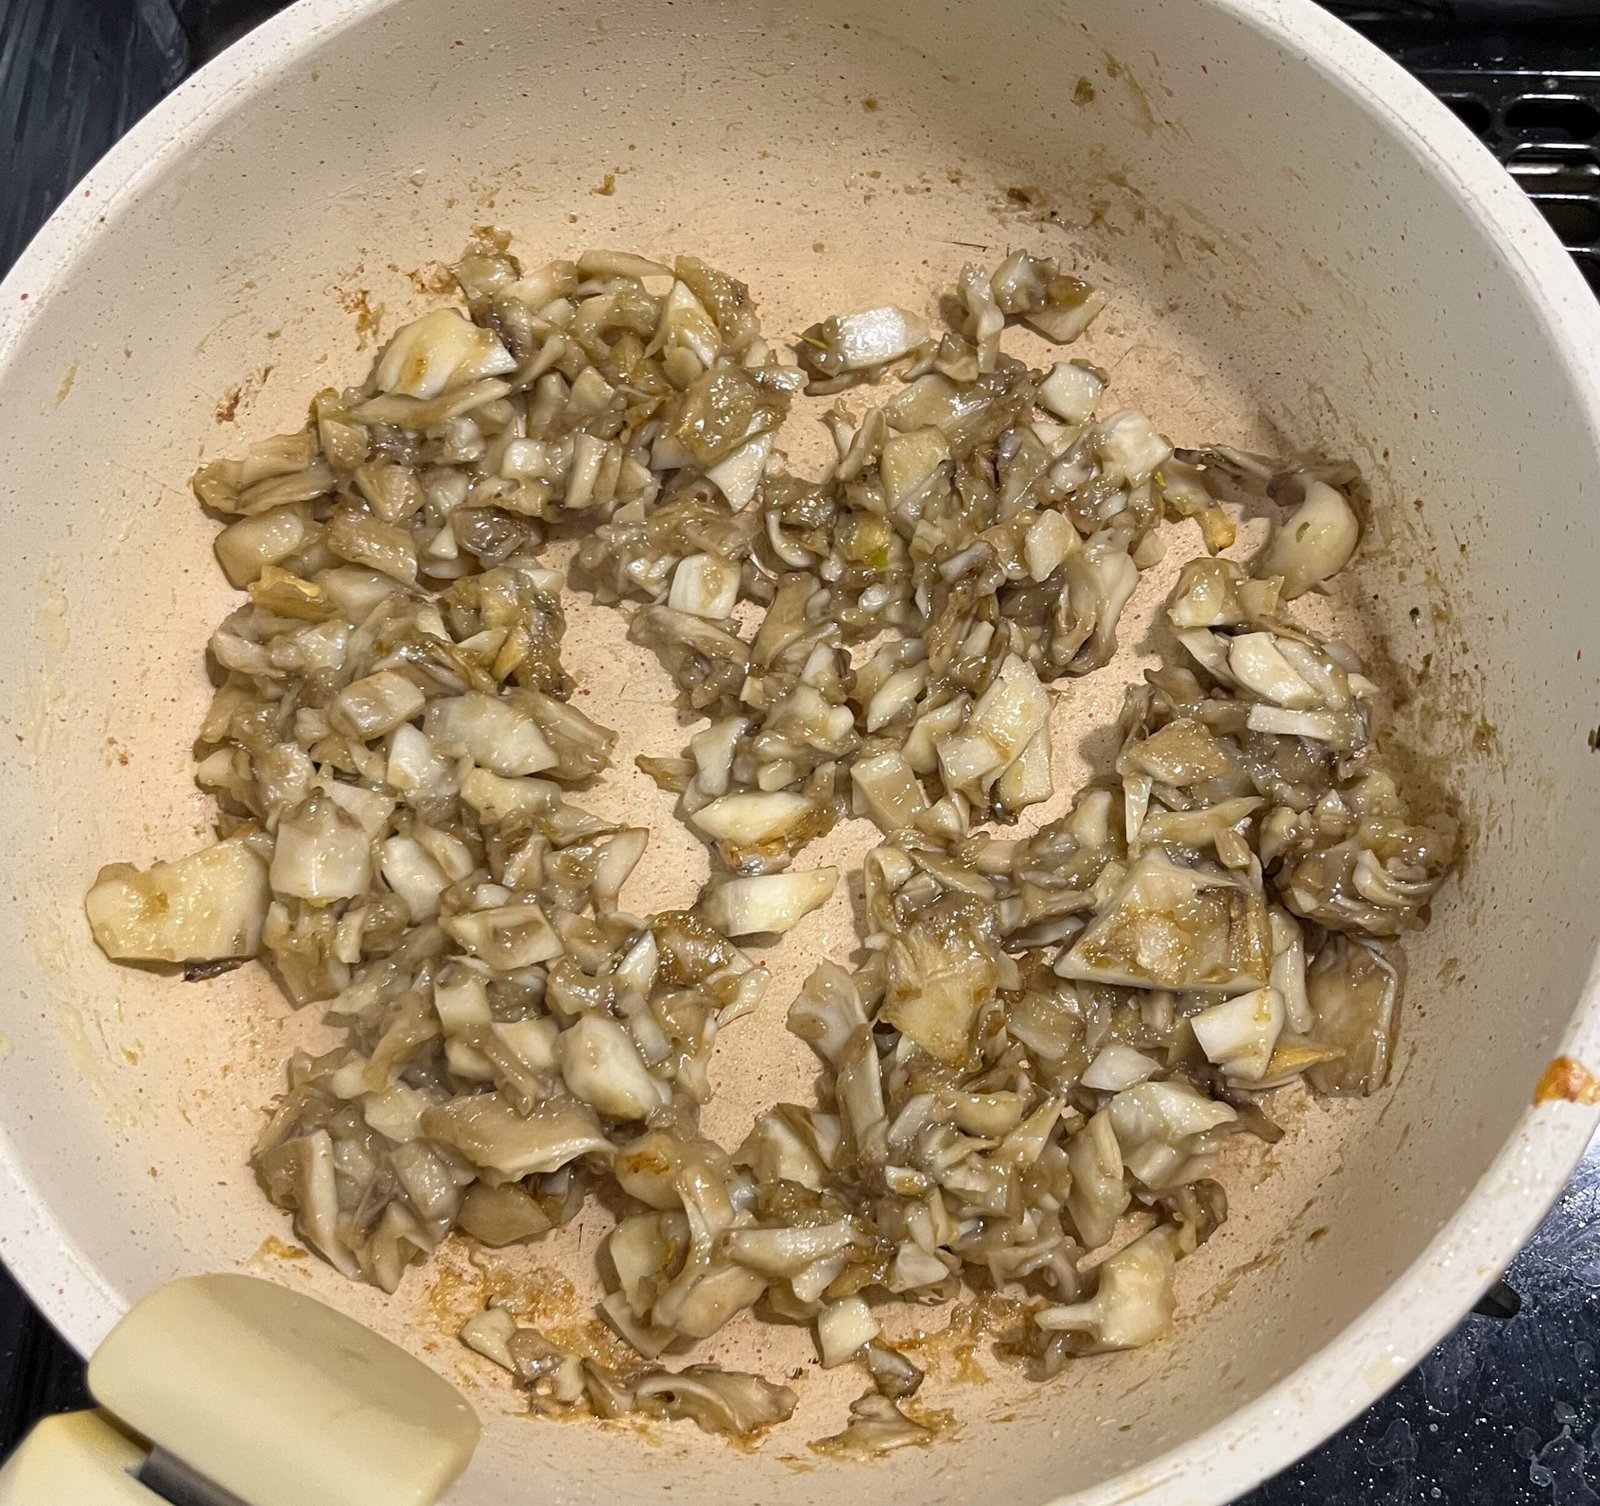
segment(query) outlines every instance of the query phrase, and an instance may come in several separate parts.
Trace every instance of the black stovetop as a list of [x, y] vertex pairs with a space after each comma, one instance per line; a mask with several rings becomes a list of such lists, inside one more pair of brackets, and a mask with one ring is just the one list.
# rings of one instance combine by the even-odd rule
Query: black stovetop
[[[1598, 1139], [1560, 1201], [1496, 1291], [1412, 1373], [1360, 1418], [1302, 1462], [1242, 1500], [1238, 1506], [1477, 1506], [1600, 1506], [1600, 1145]], [[1487, 142], [1539, 204], [1594, 285], [1600, 291], [1600, 0], [1379, 0], [1343, 5], [1329, 3], [1421, 77]], [[204, 60], [279, 6], [274, 0], [0, 0], [0, 126], [12, 148], [0, 217], [1, 272], [74, 182], [139, 116]], [[41, 1414], [86, 1405], [80, 1362], [0, 1269], [0, 1458]], [[1586, 9], [1591, 19], [1559, 24], [1505, 18]], [[1498, 10], [1496, 22], [1459, 18]]]

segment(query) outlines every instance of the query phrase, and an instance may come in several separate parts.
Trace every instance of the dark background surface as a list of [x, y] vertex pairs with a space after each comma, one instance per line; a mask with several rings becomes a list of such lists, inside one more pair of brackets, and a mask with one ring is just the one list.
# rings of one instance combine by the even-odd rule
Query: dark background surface
[[[1380, 1402], [1311, 1456], [1242, 1501], [1239, 1506], [1459, 1506], [1600, 1506], [1600, 1149], [1593, 1147], [1565, 1194], [1508, 1274], [1506, 1284]], [[1600, 0], [1374, 0], [1331, 5], [1419, 75], [1485, 140], [1535, 199], [1596, 287], [1600, 286]], [[0, 0], [0, 138], [9, 147], [5, 192], [0, 195], [0, 272], [10, 264], [69, 188], [120, 135], [187, 74], [280, 6], [269, 0]], [[85, 1405], [80, 1363], [0, 1270], [0, 1454], [6, 1453], [38, 1415]]]

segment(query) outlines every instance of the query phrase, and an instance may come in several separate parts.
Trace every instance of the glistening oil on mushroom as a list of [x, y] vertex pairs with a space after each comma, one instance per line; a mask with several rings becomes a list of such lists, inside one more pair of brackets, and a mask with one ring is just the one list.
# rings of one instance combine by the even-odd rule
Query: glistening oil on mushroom
[[[663, 1363], [747, 1312], [814, 1324], [823, 1365], [861, 1364], [868, 1390], [828, 1449], [853, 1453], [927, 1442], [934, 1432], [903, 1412], [921, 1372], [880, 1340], [883, 1307], [1003, 1288], [1029, 1305], [1011, 1360], [1044, 1379], [1079, 1354], [1146, 1344], [1171, 1328], [1174, 1268], [1227, 1217], [1217, 1160], [1228, 1135], [1275, 1132], [1263, 1094], [1298, 1080], [1323, 1093], [1376, 1092], [1391, 1059], [1404, 973], [1395, 939], [1421, 923], [1454, 858], [1448, 823], [1417, 820], [1377, 749], [1375, 687], [1348, 646], [1295, 620], [1289, 604], [1343, 570], [1360, 539], [1356, 511], [1327, 471], [1290, 473], [1222, 448], [1177, 453], [1143, 413], [1099, 410], [1106, 377], [1083, 362], [1032, 369], [1001, 348], [1012, 322], [1063, 345], [1083, 334], [1106, 300], [1052, 262], [1016, 251], [993, 272], [967, 266], [943, 304], [944, 329], [896, 305], [825, 319], [799, 335], [794, 366], [763, 339], [747, 287], [704, 263], [602, 251], [532, 269], [486, 242], [457, 268], [468, 314], [440, 307], [395, 333], [363, 387], [317, 394], [307, 428], [201, 470], [195, 492], [226, 520], [216, 553], [247, 601], [212, 636], [221, 683], [201, 731], [200, 782], [219, 798], [218, 843], [175, 863], [103, 869], [87, 900], [94, 936], [113, 958], [195, 963], [262, 956], [296, 1005], [320, 1004], [345, 1039], [323, 1056], [297, 1055], [252, 1164], [309, 1246], [345, 1274], [391, 1291], [456, 1230], [492, 1246], [535, 1240], [573, 1218], [600, 1185], [621, 1202], [602, 1314], [639, 1356], [625, 1368], [566, 1353], [498, 1307], [473, 1317], [462, 1340], [518, 1377], [541, 1407], [688, 1418], [709, 1431], [751, 1435], [790, 1416], [795, 1393], [753, 1374]], [[579, 536], [577, 588], [659, 656], [695, 725], [681, 754], [642, 761], [713, 855], [713, 879], [686, 908], [640, 917], [621, 897], [651, 833], [593, 815], [572, 793], [607, 770], [616, 734], [576, 707], [560, 651], [569, 588], [540, 552], [557, 536]], [[718, 1030], [759, 1008], [765, 979], [734, 939], [783, 933], [835, 892], [837, 869], [803, 867], [807, 843], [855, 817], [882, 833], [865, 861], [860, 966], [821, 963], [786, 1012], [824, 1069], [814, 1101], [773, 1104], [731, 1151], [699, 1134]], [[1018, 819], [1052, 795], [1051, 688], [1105, 667], [1141, 572], [1192, 539], [1200, 546], [1166, 603], [1171, 650], [1126, 698], [1117, 755], [1057, 819], [1031, 829]], [[1236, 534], [1209, 486], [1215, 470], [1269, 488], [1289, 511], [1253, 567], [1221, 556]], [[834, 463], [815, 479], [789, 472], [780, 441], [799, 393], [829, 397]], [[899, 386], [858, 417], [845, 396], [892, 378]]]

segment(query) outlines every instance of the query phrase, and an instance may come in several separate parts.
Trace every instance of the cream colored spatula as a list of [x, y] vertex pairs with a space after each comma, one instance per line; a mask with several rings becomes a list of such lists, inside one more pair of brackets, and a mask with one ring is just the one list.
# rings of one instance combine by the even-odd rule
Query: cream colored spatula
[[101, 1410], [48, 1419], [36, 1426], [0, 1471], [0, 1506], [325, 1506], [432, 1506], [469, 1462], [479, 1434], [479, 1420], [461, 1395], [427, 1366], [366, 1328], [316, 1300], [252, 1277], [218, 1274], [175, 1281], [129, 1311], [88, 1365], [88, 1385]]

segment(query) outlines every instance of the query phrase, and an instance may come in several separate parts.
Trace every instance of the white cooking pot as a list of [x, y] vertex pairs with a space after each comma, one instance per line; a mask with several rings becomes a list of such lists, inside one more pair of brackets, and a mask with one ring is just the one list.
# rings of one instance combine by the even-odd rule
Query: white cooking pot
[[[1590, 1078], [1574, 1065], [1534, 1104], [1552, 1057], [1600, 1063], [1600, 1019], [1591, 985], [1600, 885], [1600, 764], [1586, 737], [1600, 716], [1590, 596], [1599, 574], [1600, 314], [1549, 230], [1465, 129], [1398, 68], [1305, 0], [815, 0], [592, 0], [580, 6], [481, 0], [303, 0], [181, 87], [76, 189], [0, 290], [0, 478], [9, 522], [1, 561], [5, 1002], [0, 1022], [0, 1254], [72, 1342], [92, 1347], [127, 1303], [180, 1273], [245, 1266], [330, 1298], [470, 1384], [489, 1431], [454, 1499], [464, 1506], [725, 1499], [779, 1505], [870, 1493], [874, 1502], [1214, 1503], [1232, 1497], [1331, 1433], [1420, 1359], [1509, 1260], [1558, 1190], [1594, 1126]], [[415, 1273], [391, 1300], [261, 1245], [286, 1231], [244, 1163], [288, 1046], [315, 1033], [253, 968], [202, 985], [108, 965], [90, 945], [80, 897], [101, 861], [188, 851], [207, 823], [187, 757], [208, 694], [200, 647], [228, 600], [185, 478], [197, 462], [299, 422], [312, 390], [360, 379], [374, 334], [435, 297], [416, 286], [481, 223], [504, 225], [530, 260], [591, 245], [694, 251], [748, 278], [778, 334], [848, 306], [933, 293], [965, 260], [1018, 244], [1071, 257], [1114, 295], [1087, 349], [1174, 438], [1353, 455], [1373, 483], [1373, 520], [1346, 607], [1378, 644], [1413, 776], [1457, 788], [1473, 835], [1469, 860], [1417, 942], [1395, 1082], [1376, 1100], [1295, 1108], [1282, 1145], [1229, 1173], [1233, 1218], [1181, 1274], [1178, 1334], [1146, 1351], [1083, 1362], [1046, 1388], [932, 1382], [961, 1425], [955, 1438], [872, 1467], [822, 1460], [803, 1441], [840, 1425], [844, 1394], [808, 1384], [800, 1423], [746, 1455], [674, 1426], [657, 1437], [534, 1421], [448, 1334], [479, 1294], [462, 1274]], [[781, 1030], [781, 1003], [718, 1046], [723, 1133], [757, 1102], [807, 1093], [811, 1068]], [[804, 1332], [766, 1329], [715, 1347], [774, 1372], [808, 1364]], [[573, 667], [603, 705], [643, 661], [579, 635]], [[571, 1246], [527, 1255], [547, 1299]], [[1115, 701], [1097, 690], [1071, 716]]]

